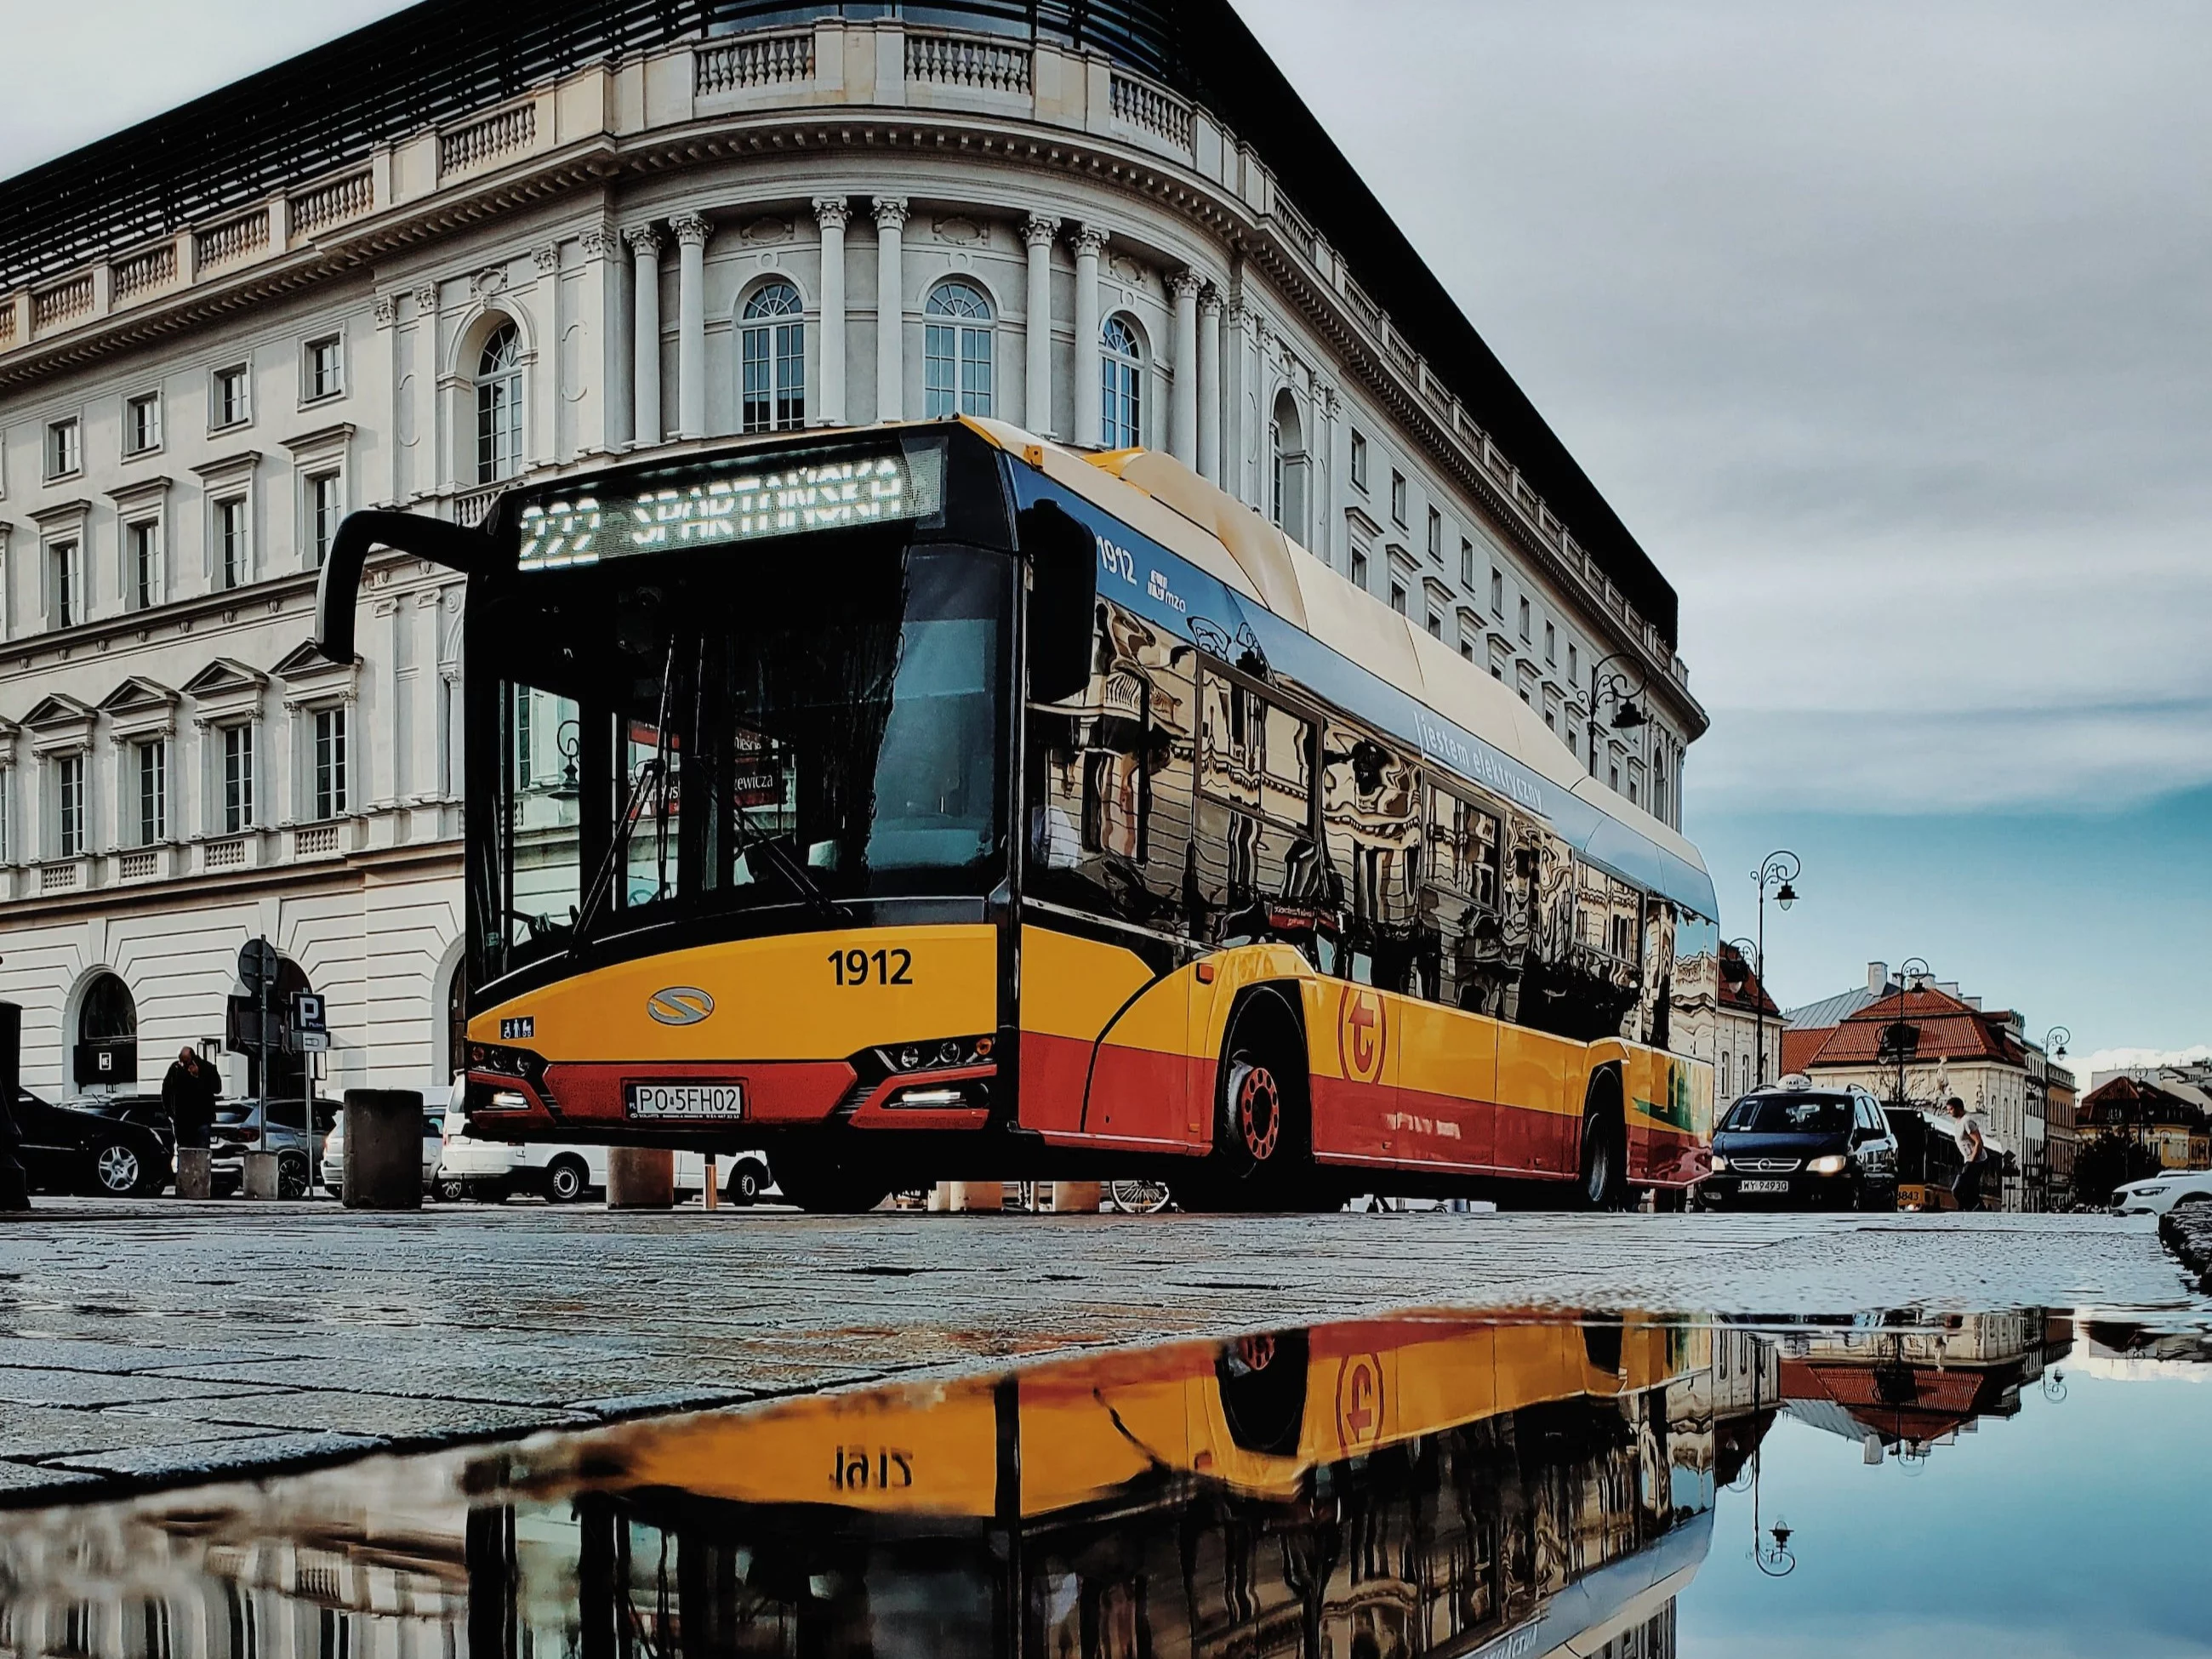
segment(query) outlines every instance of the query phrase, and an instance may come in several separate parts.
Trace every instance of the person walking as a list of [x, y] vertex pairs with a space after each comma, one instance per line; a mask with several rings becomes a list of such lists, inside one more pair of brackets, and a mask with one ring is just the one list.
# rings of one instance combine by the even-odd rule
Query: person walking
[[172, 1123], [176, 1147], [206, 1149], [219, 1089], [213, 1068], [204, 1064], [193, 1047], [185, 1046], [165, 1074], [161, 1090], [162, 1105]]
[[1952, 1188], [1960, 1212], [1976, 1211], [1981, 1207], [1981, 1188], [1987, 1147], [1979, 1123], [1967, 1114], [1962, 1099], [1954, 1097], [1947, 1103], [1960, 1158], [1960, 1169]]

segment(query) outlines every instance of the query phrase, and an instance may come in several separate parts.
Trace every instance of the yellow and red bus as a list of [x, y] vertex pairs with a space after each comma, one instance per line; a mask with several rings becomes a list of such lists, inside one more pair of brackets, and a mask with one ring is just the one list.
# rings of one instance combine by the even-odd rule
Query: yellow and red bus
[[766, 1148], [784, 1191], [811, 1209], [857, 1210], [933, 1179], [1139, 1175], [1165, 1179], [1192, 1207], [1334, 1206], [1349, 1191], [1544, 1195], [1603, 1207], [1689, 1188], [1708, 1168], [1711, 1072], [1667, 1048], [1668, 990], [1677, 926], [1716, 914], [1711, 881], [1688, 842], [1596, 782], [1515, 696], [1170, 458], [1146, 451], [1081, 455], [998, 422], [965, 419], [717, 445], [508, 492], [477, 530], [397, 513], [353, 514], [325, 566], [319, 625], [324, 651], [349, 661], [357, 590], [368, 552], [384, 545], [465, 570], [467, 1099], [473, 1133], [518, 1140]]

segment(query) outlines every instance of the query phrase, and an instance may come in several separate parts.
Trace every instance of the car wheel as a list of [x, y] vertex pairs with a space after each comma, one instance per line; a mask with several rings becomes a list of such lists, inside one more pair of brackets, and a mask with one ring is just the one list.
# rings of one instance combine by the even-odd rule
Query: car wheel
[[544, 1181], [544, 1190], [548, 1201], [556, 1203], [574, 1203], [582, 1198], [588, 1185], [589, 1176], [587, 1166], [581, 1159], [568, 1156], [557, 1158], [548, 1166]]
[[2203, 1207], [2212, 1204], [2212, 1193], [2197, 1192], [2182, 1195], [2177, 1198], [2171, 1207], [2174, 1209]]
[[749, 1206], [757, 1203], [766, 1183], [767, 1169], [755, 1159], [742, 1159], [733, 1165], [723, 1182], [722, 1195], [726, 1201], [739, 1206]]
[[118, 1141], [100, 1145], [92, 1154], [92, 1189], [96, 1194], [121, 1197], [135, 1196], [146, 1173], [143, 1161], [134, 1149]]
[[278, 1195], [280, 1199], [295, 1200], [307, 1197], [309, 1188], [307, 1163], [304, 1156], [295, 1153], [283, 1153], [278, 1158]]

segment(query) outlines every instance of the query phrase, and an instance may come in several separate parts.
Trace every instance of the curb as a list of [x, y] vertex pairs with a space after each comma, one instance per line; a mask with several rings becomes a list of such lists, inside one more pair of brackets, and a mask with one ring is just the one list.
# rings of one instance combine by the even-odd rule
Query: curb
[[2193, 1277], [2195, 1288], [2202, 1294], [2212, 1295], [2212, 1206], [2194, 1205], [2170, 1211], [2160, 1218], [2158, 1233], [2160, 1241]]

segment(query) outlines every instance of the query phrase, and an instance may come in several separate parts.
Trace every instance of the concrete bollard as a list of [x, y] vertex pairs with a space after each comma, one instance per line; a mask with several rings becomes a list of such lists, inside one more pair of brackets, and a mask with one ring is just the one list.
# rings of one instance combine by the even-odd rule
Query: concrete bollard
[[959, 1182], [949, 1183], [948, 1208], [956, 1212], [997, 1212], [1004, 1210], [1005, 1202], [1003, 1182]]
[[422, 1197], [422, 1156], [425, 1129], [422, 1095], [410, 1091], [349, 1089], [344, 1092], [343, 1201], [346, 1208], [385, 1211], [420, 1209]]
[[178, 1147], [175, 1157], [177, 1195], [181, 1200], [206, 1200], [211, 1197], [211, 1179], [209, 1149], [204, 1147]]
[[1054, 1213], [1097, 1213], [1101, 1206], [1103, 1183], [1095, 1182], [1054, 1182], [1051, 1186], [1051, 1207]]
[[274, 1200], [280, 1196], [279, 1154], [273, 1152], [249, 1151], [244, 1154], [241, 1193], [246, 1199]]
[[675, 1189], [674, 1152], [667, 1149], [617, 1146], [608, 1149], [605, 1206], [609, 1210], [667, 1210], [673, 1207]]

